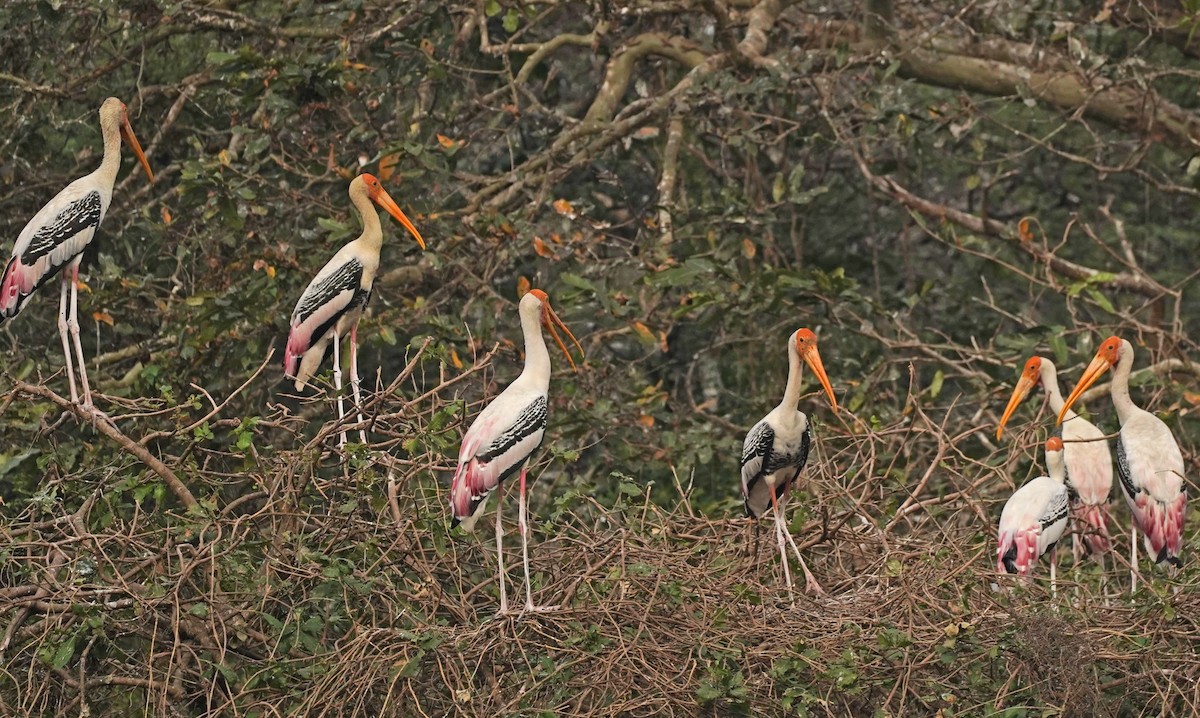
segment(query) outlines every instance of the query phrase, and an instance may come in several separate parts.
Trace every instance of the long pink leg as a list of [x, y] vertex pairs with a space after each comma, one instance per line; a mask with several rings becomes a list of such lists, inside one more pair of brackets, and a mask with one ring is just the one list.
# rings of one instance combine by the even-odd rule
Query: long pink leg
[[78, 404], [79, 400], [72, 358], [72, 351], [68, 335], [68, 312], [69, 290], [68, 284], [71, 280], [69, 275], [65, 270], [62, 274], [58, 327], [63, 347], [67, 374], [72, 402]]
[[549, 611], [556, 610], [557, 606], [550, 605], [546, 606], [535, 606], [532, 599], [528, 551], [528, 531], [526, 500], [526, 470], [523, 466], [520, 476], [519, 520], [522, 542], [522, 549], [527, 599], [525, 607], [525, 611]]
[[1131, 585], [1130, 594], [1136, 593], [1138, 573], [1137, 556], [1138, 531], [1135, 517], [1131, 526], [1131, 557], [1130, 561], [1131, 577]]
[[[786, 528], [786, 523], [783, 534], [793, 550], [806, 579], [805, 592], [823, 595], [825, 592], [808, 568], [791, 534]], [[784, 497], [780, 504], [780, 512], [783, 512], [788, 496], [788, 492], [785, 488]]]
[[773, 486], [769, 486], [770, 495], [775, 519], [777, 540], [784, 574], [786, 587], [789, 595], [789, 602], [794, 604], [794, 597], [793, 586], [786, 551], [784, 535], [786, 533], [784, 528], [782, 516]]
[[499, 616], [508, 613], [508, 607], [504, 566], [502, 543], [501, 503], [502, 487], [502, 482], [496, 486], [496, 501], [497, 499], [495, 532], [496, 538], [498, 568], [497, 572], [500, 594], [500, 605]]
[[82, 407], [86, 409], [92, 407], [92, 401], [85, 360], [80, 342], [79, 325], [77, 316], [78, 304], [77, 292], [78, 274], [78, 268], [81, 258], [74, 261], [71, 267], [70, 298], [70, 313], [68, 319], [68, 327], [72, 336], [75, 348], [77, 364], [81, 382], [82, 394]]
[[[342, 393], [342, 376], [340, 350], [341, 337], [338, 335], [336, 327], [333, 332], [332, 340], [333, 344], [333, 375], [335, 387], [335, 391], [337, 395], [338, 417], [339, 427], [343, 424], [345, 415], [344, 400]], [[340, 431], [339, 449], [344, 449], [347, 439], [344, 427]]]
[[[354, 402], [357, 410], [357, 423], [362, 427], [364, 421], [360, 391], [360, 381], [357, 363], [357, 321], [351, 329], [351, 343], [350, 348], [351, 370], [351, 376], [350, 378]], [[367, 436], [364, 428], [360, 428], [359, 431], [361, 443], [367, 444]]]
[[1050, 550], [1050, 582], [1052, 597], [1056, 597], [1056, 575], [1057, 553], [1057, 545]]

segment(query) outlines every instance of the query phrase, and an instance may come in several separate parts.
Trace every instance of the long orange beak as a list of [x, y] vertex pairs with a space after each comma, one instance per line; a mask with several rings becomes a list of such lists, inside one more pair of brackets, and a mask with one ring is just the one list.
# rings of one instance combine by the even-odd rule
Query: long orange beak
[[578, 369], [570, 353], [562, 340], [556, 330], [556, 326], [562, 329], [571, 340], [579, 351], [581, 358], [584, 358], [584, 352], [580, 344], [568, 328], [551, 308], [548, 301], [543, 301], [543, 324], [547, 328], [557, 344], [566, 356], [574, 371]]
[[1035, 381], [1022, 374], [1013, 392], [1000, 420], [996, 433], [997, 441], [1001, 438], [1004, 427], [1021, 402], [1026, 398], [1035, 385]]
[[815, 343], [802, 351], [801, 356], [806, 362], [817, 377], [822, 385], [830, 400], [834, 412], [837, 412], [837, 403], [835, 395], [825, 370], [817, 348]]
[[425, 242], [420, 233], [403, 212], [386, 191], [379, 187], [377, 195], [373, 195], [372, 199], [381, 207], [391, 215], [405, 227], [415, 239], [422, 250], [426, 248]]
[[1094, 384], [1103, 373], [1112, 367], [1112, 362], [1101, 353], [1098, 353], [1087, 368], [1073, 391], [1064, 403], [1063, 407], [1060, 412], [1056, 423], [1061, 424], [1066, 413], [1084, 392]]
[[122, 119], [120, 126], [120, 131], [126, 143], [131, 147], [142, 166], [150, 182], [154, 182], [154, 176], [148, 161], [127, 117]]

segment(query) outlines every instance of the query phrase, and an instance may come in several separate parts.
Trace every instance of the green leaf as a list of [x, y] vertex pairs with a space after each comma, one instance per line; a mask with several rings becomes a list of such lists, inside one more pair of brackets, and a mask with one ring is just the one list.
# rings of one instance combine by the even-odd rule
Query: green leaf
[[518, 27], [520, 19], [520, 15], [516, 9], [517, 8], [510, 7], [505, 14], [502, 23], [503, 28], [509, 33], [512, 33], [516, 31]]
[[498, 0], [488, 0], [485, 6], [485, 15], [488, 17], [493, 17], [499, 14], [501, 7]]
[[929, 389], [931, 399], [935, 399], [940, 393], [943, 387], [944, 379], [944, 372], [939, 368], [935, 373]]
[[1115, 314], [1116, 312], [1115, 308], [1106, 296], [1096, 289], [1089, 286], [1086, 291], [1089, 296], [1105, 311], [1111, 314]]

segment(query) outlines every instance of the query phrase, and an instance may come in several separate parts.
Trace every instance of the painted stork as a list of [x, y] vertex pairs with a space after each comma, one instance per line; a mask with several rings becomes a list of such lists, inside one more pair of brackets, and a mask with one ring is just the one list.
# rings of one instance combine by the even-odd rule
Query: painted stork
[[1069, 497], [1065, 484], [1066, 472], [1063, 440], [1056, 436], [1050, 438], [1044, 446], [1049, 476], [1038, 476], [1016, 490], [1004, 506], [998, 528], [997, 571], [1029, 576], [1033, 566], [1042, 555], [1049, 551], [1051, 555], [1050, 581], [1052, 595], [1056, 593], [1056, 545], [1068, 527]]
[[[425, 243], [420, 233], [373, 175], [365, 173], [350, 181], [349, 198], [362, 218], [363, 232], [359, 237], [342, 247], [315, 276], [300, 297], [291, 316], [289, 334], [284, 357], [284, 376], [294, 379], [298, 392], [318, 370], [330, 346], [333, 351], [333, 374], [338, 400], [339, 424], [345, 415], [342, 395], [340, 345], [343, 338], [350, 336], [350, 380], [357, 414], [360, 438], [365, 445], [367, 440], [362, 418], [356, 345], [357, 325], [371, 297], [373, 282], [379, 267], [383, 235], [380, 220], [373, 203], [383, 208], [405, 227], [424, 251]], [[344, 448], [347, 433], [342, 429], [339, 446]]]
[[1131, 342], [1112, 335], [1103, 342], [1059, 414], [1059, 422], [1070, 421], [1068, 411], [1078, 399], [1106, 370], [1115, 367], [1110, 393], [1121, 427], [1117, 445], [1117, 470], [1123, 492], [1133, 515], [1131, 530], [1131, 591], [1137, 588], [1137, 532], [1142, 530], [1145, 548], [1157, 563], [1168, 563], [1176, 567], [1182, 565], [1179, 556], [1186, 510], [1186, 494], [1183, 486], [1184, 464], [1181, 452], [1167, 425], [1156, 416], [1134, 405], [1130, 397], [1128, 385], [1134, 354]]
[[463, 437], [457, 468], [451, 487], [450, 502], [453, 518], [452, 526], [459, 525], [470, 532], [484, 511], [493, 489], [497, 495], [496, 535], [501, 616], [508, 611], [503, 558], [500, 498], [503, 481], [519, 470], [519, 521], [525, 577], [526, 611], [551, 610], [555, 607], [538, 607], [533, 604], [529, 574], [528, 529], [526, 514], [526, 465], [530, 456], [542, 442], [547, 422], [547, 397], [551, 369], [549, 354], [541, 330], [542, 325], [548, 330], [575, 370], [576, 365], [556, 330], [556, 326], [562, 329], [583, 355], [582, 347], [551, 307], [546, 292], [533, 288], [520, 300], [519, 309], [526, 352], [525, 365], [520, 375], [481, 412]]
[[774, 516], [776, 533], [787, 589], [792, 595], [792, 582], [784, 541], [790, 544], [805, 575], [807, 592], [825, 593], [806, 565], [784, 521], [783, 512], [790, 487], [806, 464], [812, 437], [811, 423], [806, 415], [797, 409], [801, 390], [801, 359], [807, 363], [819, 380], [830, 400], [833, 410], [837, 411], [836, 399], [818, 352], [816, 335], [807, 328], [800, 328], [788, 340], [789, 372], [782, 402], [749, 430], [744, 441], [740, 467], [745, 510], [748, 517], [758, 519], [770, 508]]
[[[1066, 484], [1071, 501], [1071, 512], [1075, 527], [1073, 535], [1073, 554], [1076, 562], [1086, 553], [1095, 554], [1103, 567], [1105, 554], [1110, 548], [1106, 517], [1113, 477], [1112, 458], [1104, 432], [1068, 408], [1065, 415], [1068, 421], [1062, 425], [1061, 436], [1064, 442], [1064, 457], [1066, 469]], [[997, 428], [996, 437], [1000, 438], [1006, 424], [1018, 406], [1029, 394], [1039, 383], [1045, 391], [1050, 407], [1056, 414], [1062, 411], [1065, 402], [1060, 392], [1055, 365], [1048, 359], [1034, 355], [1027, 361]]]
[[125, 104], [115, 97], [109, 97], [100, 106], [99, 115], [103, 141], [103, 158], [97, 170], [71, 183], [38, 211], [19, 234], [0, 284], [0, 323], [17, 315], [26, 305], [35, 291], [62, 269], [58, 328], [63, 348], [72, 402], [79, 404], [80, 398], [75, 379], [69, 333], [73, 341], [82, 392], [82, 407], [92, 408], [91, 392], [79, 335], [77, 286], [79, 267], [84, 251], [93, 240], [110, 204], [115, 181], [120, 165], [120, 153], [122, 137], [133, 150], [152, 183], [153, 173], [129, 122]]

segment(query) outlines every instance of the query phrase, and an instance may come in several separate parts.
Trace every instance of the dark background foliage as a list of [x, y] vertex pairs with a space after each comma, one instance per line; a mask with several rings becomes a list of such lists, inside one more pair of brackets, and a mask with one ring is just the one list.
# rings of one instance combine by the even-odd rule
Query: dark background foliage
[[[1197, 224], [1196, 8], [1189, 2], [830, 3], [732, 0], [645, 2], [203, 2], [16, 1], [0, 6], [0, 227], [11, 242], [45, 200], [100, 162], [96, 109], [107, 95], [123, 99], [158, 177], [150, 185], [127, 155], [80, 306], [91, 377], [120, 435], [103, 434], [30, 386], [65, 393], [52, 290], [2, 327], [8, 393], [0, 417], [1, 706], [4, 713], [305, 714], [754, 712], [823, 715], [1062, 713], [1121, 715], [1195, 710], [1196, 695], [1158, 673], [1196, 678], [1197, 667], [1160, 622], [1183, 621], [1193, 567], [1135, 600], [1103, 600], [1098, 568], [1076, 571], [1075, 603], [1054, 615], [1038, 589], [1011, 602], [988, 591], [992, 530], [1003, 498], [1039, 468], [1052, 421], [1036, 397], [999, 442], [993, 427], [1024, 360], [1034, 352], [1053, 357], [1070, 387], [1104, 336], [1119, 332], [1138, 348], [1135, 398], [1169, 423], [1192, 467], [1197, 445], [1192, 283]], [[578, 373], [556, 358], [549, 437], [533, 466], [537, 589], [571, 610], [544, 622], [481, 624], [496, 604], [490, 542], [448, 531], [445, 489], [469, 418], [519, 371], [522, 350], [515, 301], [525, 286], [541, 287], [588, 352]], [[422, 253], [386, 215], [381, 275], [359, 335], [372, 443], [338, 455], [328, 391], [294, 393], [279, 368], [289, 313], [314, 272], [360, 229], [345, 190], [359, 171], [376, 173], [430, 242]], [[745, 430], [779, 401], [786, 372], [785, 338], [801, 325], [813, 328], [843, 410], [834, 415], [809, 378], [802, 407], [817, 422], [818, 444], [792, 512], [792, 527], [833, 599], [783, 608], [769, 549], [748, 558], [736, 463]], [[1103, 656], [1102, 668], [1059, 676], [1071, 654]], [[1087, 406], [1108, 431], [1117, 425], [1101, 389]], [[1048, 620], [1072, 640], [1038, 643]], [[131, 446], [159, 460], [178, 487]]]

